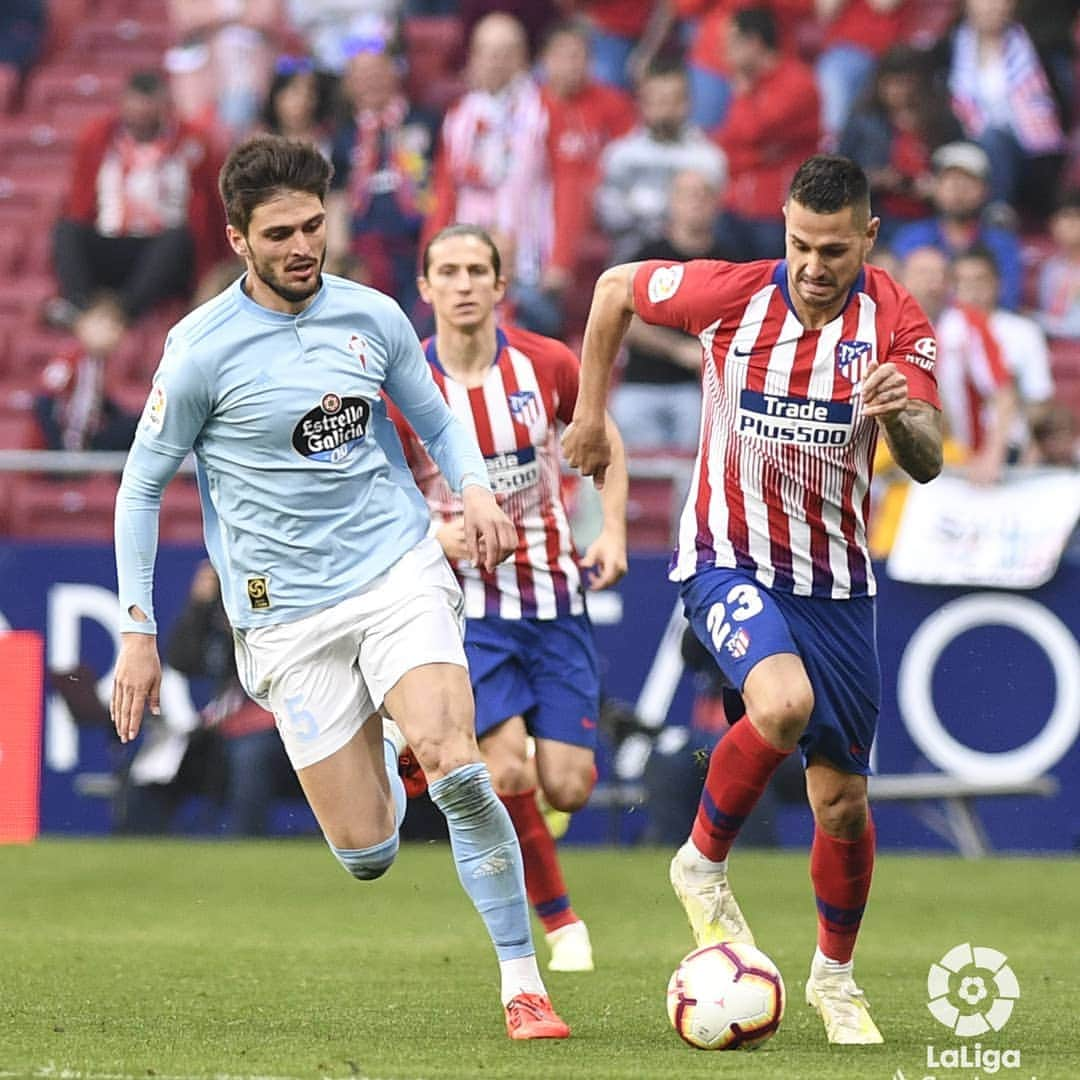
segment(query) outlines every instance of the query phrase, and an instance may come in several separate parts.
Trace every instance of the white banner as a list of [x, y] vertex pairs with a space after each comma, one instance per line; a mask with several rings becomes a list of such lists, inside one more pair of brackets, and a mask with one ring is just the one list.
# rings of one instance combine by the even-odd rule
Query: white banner
[[1053, 577], [1068, 539], [1080, 519], [1080, 473], [1068, 470], [1015, 470], [1008, 471], [1002, 484], [978, 487], [955, 475], [944, 475], [927, 485], [912, 484], [886, 570], [896, 580], [924, 584], [1034, 589]]

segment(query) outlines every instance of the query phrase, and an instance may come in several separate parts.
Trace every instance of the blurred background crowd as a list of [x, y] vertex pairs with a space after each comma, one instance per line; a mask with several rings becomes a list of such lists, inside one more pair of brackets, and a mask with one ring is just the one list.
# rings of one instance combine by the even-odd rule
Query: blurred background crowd
[[[798, 162], [817, 150], [838, 150], [858, 160], [870, 174], [882, 235], [873, 257], [904, 282], [933, 319], [940, 341], [940, 378], [955, 460], [979, 483], [994, 482], [1009, 461], [1075, 465], [1080, 401], [1080, 5], [1072, 0], [461, 0], [10, 0], [0, 13], [0, 271], [0, 449], [126, 450], [169, 324], [233, 280], [240, 268], [225, 244], [215, 174], [232, 143], [264, 129], [314, 141], [334, 161], [327, 268], [395, 295], [423, 335], [432, 322], [414, 287], [418, 249], [435, 230], [455, 220], [483, 224], [496, 236], [513, 282], [503, 318], [577, 344], [596, 275], [613, 262], [639, 258], [763, 258], [783, 255], [783, 193]], [[686, 454], [697, 441], [699, 347], [675, 332], [634, 324], [612, 404], [628, 445], [637, 454]], [[108, 538], [115, 476], [101, 474], [64, 482], [10, 474], [0, 501], [0, 532], [27, 537], [57, 533]], [[667, 543], [671, 493], [643, 480], [632, 508], [638, 546]], [[195, 492], [178, 483], [164, 506], [163, 540], [199, 540]]]

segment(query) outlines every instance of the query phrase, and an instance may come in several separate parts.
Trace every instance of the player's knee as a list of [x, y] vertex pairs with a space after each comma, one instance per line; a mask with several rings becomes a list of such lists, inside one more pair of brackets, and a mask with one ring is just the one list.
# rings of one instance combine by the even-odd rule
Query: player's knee
[[454, 731], [448, 731], [413, 739], [410, 745], [420, 765], [430, 782], [450, 774], [465, 765], [481, 761], [480, 753], [474, 737]]
[[484, 759], [490, 773], [492, 785], [499, 795], [518, 795], [529, 791], [535, 784], [535, 777], [527, 762], [508, 755], [485, 755]]
[[858, 839], [865, 831], [869, 815], [867, 800], [864, 793], [854, 791], [841, 790], [816, 798], [813, 808], [816, 822], [825, 833], [838, 839], [851, 840]]
[[571, 813], [581, 809], [587, 802], [594, 785], [594, 775], [591, 769], [589, 771], [577, 773], [569, 772], [562, 775], [556, 780], [551, 782], [545, 781], [544, 794], [550, 806], [562, 812]]
[[363, 848], [339, 848], [330, 844], [332, 852], [344, 868], [357, 880], [374, 880], [384, 875], [393, 863], [399, 848], [397, 833], [379, 844]]
[[793, 747], [805, 730], [814, 706], [813, 692], [808, 684], [794, 687], [771, 698], [757, 707], [752, 718], [755, 726], [774, 745], [782, 747]]

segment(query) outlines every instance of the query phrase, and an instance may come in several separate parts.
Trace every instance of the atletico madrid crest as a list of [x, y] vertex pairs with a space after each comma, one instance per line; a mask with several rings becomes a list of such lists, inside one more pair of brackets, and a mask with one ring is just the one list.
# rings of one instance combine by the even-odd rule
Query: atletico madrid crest
[[508, 401], [511, 412], [516, 421], [529, 429], [539, 419], [540, 409], [536, 394], [530, 390], [519, 390], [508, 394]]
[[835, 352], [836, 366], [840, 375], [852, 383], [858, 383], [864, 376], [871, 357], [872, 342], [858, 340], [842, 340], [837, 344]]

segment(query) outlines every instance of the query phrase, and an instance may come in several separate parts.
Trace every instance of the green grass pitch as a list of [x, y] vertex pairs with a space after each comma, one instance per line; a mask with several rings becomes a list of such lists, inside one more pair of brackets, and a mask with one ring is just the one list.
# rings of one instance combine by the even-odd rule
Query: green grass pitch
[[574, 1033], [567, 1042], [512, 1044], [504, 1035], [493, 956], [478, 918], [461, 891], [445, 846], [406, 845], [390, 875], [373, 884], [353, 883], [319, 842], [208, 843], [47, 840], [28, 847], [0, 848], [0, 1078], [44, 1076], [72, 1080], [144, 1078], [505, 1078], [572, 1080], [727, 1077], [797, 1080], [985, 1079], [976, 1068], [927, 1068], [927, 1044], [937, 1054], [961, 1043], [925, 1009], [928, 966], [961, 941], [1005, 951], [1022, 990], [1009, 1024], [981, 1042], [984, 1047], [1020, 1050], [1022, 1067], [996, 1073], [1011, 1080], [1076, 1080], [1080, 1075], [1080, 953], [1076, 937], [1080, 895], [1080, 861], [1019, 858], [976, 862], [914, 856], [881, 856], [858, 958], [858, 973], [887, 1041], [882, 1047], [829, 1048], [818, 1018], [802, 1004], [802, 985], [814, 939], [814, 915], [804, 853], [735, 853], [732, 880], [761, 945], [781, 967], [788, 988], [789, 1008], [779, 1035], [755, 1053], [706, 1053], [687, 1048], [670, 1029], [665, 1014], [665, 983], [691, 938], [666, 879], [669, 852], [652, 849], [566, 849], [562, 855], [576, 909], [590, 924], [599, 968], [591, 975], [548, 975], [549, 990]]

